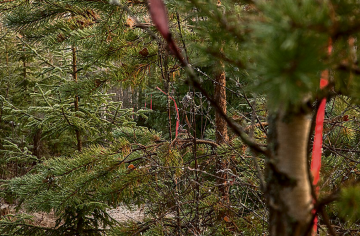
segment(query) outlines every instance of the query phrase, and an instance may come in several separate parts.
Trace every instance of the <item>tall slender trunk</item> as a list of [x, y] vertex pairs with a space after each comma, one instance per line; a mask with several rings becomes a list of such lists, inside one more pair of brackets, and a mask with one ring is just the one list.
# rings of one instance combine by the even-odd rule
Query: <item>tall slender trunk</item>
[[[215, 72], [215, 84], [214, 99], [225, 114], [226, 114], [227, 107], [226, 100], [226, 78], [225, 73], [224, 66], [222, 62], [220, 62], [220, 65]], [[215, 123], [216, 129], [215, 133], [216, 137], [216, 141], [218, 144], [225, 143], [228, 141], [228, 135], [227, 124], [225, 120], [224, 120], [219, 112], [215, 112]]]
[[[42, 157], [40, 155], [41, 142], [41, 138], [42, 130], [40, 129], [36, 129], [36, 130], [33, 137], [33, 150], [32, 154], [38, 158]], [[37, 164], [35, 163], [34, 163], [32, 164]]]
[[[215, 84], [214, 99], [225, 114], [227, 109], [226, 98], [226, 79], [224, 67], [224, 64], [220, 61], [218, 66], [215, 71]], [[225, 205], [228, 203], [229, 197], [228, 198], [229, 187], [227, 183], [228, 176], [226, 171], [228, 168], [229, 163], [224, 156], [216, 155], [216, 171], [218, 179], [217, 183], [219, 187], [218, 186], [219, 193]], [[223, 144], [228, 142], [228, 136], [227, 123], [222, 117], [220, 113], [216, 111], [215, 116], [215, 130], [216, 142], [219, 144]], [[225, 213], [221, 213], [218, 217], [223, 218]]]
[[[167, 50], [164, 50], [164, 57], [163, 62], [164, 62], [163, 66], [164, 70], [164, 75], [165, 81], [164, 79], [165, 86], [164, 88], [167, 94], [170, 95], [170, 79], [168, 69], [169, 56]], [[169, 134], [169, 138], [171, 142], [172, 140], [172, 136], [171, 117], [171, 100], [167, 95], [167, 106], [168, 120]]]
[[309, 135], [311, 120], [307, 114], [288, 114], [279, 116], [269, 123], [272, 125], [269, 135], [269, 145], [271, 146], [272, 158], [274, 159], [269, 161], [267, 195], [268, 193], [268, 205], [270, 210], [269, 223], [270, 235], [295, 236], [304, 234], [308, 228], [311, 218], [312, 203], [311, 186], [308, 175], [307, 154], [307, 143]]
[[[196, 130], [196, 124], [195, 97], [195, 89], [193, 89], [193, 97], [194, 99], [192, 103], [192, 117], [193, 125], [192, 123], [193, 129], [193, 153], [195, 168], [197, 170], [199, 169], [198, 161], [197, 156], [197, 148], [196, 139], [197, 135]], [[194, 218], [195, 224], [195, 228], [197, 231], [197, 233], [200, 233], [200, 220], [199, 213], [200, 193], [200, 188], [199, 184], [196, 184], [195, 191], [195, 198], [196, 202], [195, 207], [195, 220]], [[196, 183], [200, 183], [198, 171], [196, 171], [195, 172], [195, 179]]]
[[[76, 51], [76, 47], [74, 46], [72, 46], [72, 66], [73, 72], [72, 74], [74, 82], [77, 83], [78, 79], [77, 74], [77, 62]], [[81, 137], [80, 130], [76, 128], [75, 131], [76, 132], [77, 146], [78, 151], [81, 152], [82, 148], [82, 142]], [[77, 94], [76, 93], [74, 100], [75, 111], [78, 111], [79, 109], [79, 98]]]
[[[160, 43], [158, 51], [159, 51], [159, 60], [161, 72], [162, 73], [163, 85], [164, 90], [169, 96], [170, 94], [170, 79], [168, 69], [169, 58], [169, 54], [167, 50], [165, 48], [164, 44]], [[167, 105], [168, 123], [168, 127], [169, 137], [170, 143], [172, 140], [171, 121], [171, 100], [167, 95]]]

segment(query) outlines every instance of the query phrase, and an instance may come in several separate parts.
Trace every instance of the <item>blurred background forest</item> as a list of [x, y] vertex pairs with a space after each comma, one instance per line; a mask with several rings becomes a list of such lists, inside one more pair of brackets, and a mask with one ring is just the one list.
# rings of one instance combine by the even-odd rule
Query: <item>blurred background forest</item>
[[[171, 34], [186, 64], [180, 63], [168, 41], [159, 34], [149, 14], [147, 1], [137, 0], [118, 1], [92, 0], [10, 0], [0, 2], [0, 194], [1, 203], [0, 235], [311, 235], [314, 210], [318, 216], [316, 235], [360, 235], [360, 148], [360, 128], [358, 40], [360, 4], [354, 0], [297, 0], [269, 1], [231, 0], [223, 1], [191, 0], [187, 1], [165, 0]], [[310, 124], [299, 129], [307, 130], [305, 144], [300, 146], [305, 151], [307, 171], [304, 186], [311, 180], [310, 166], [317, 108], [322, 98], [327, 98], [324, 121], [322, 163], [318, 197], [312, 185], [308, 197], [314, 200], [305, 223], [293, 224], [301, 221], [286, 211], [287, 198], [280, 198], [285, 207], [272, 199], [283, 192], [272, 186], [292, 186], [292, 180], [277, 173], [277, 143], [272, 138], [272, 120], [275, 116], [287, 124], [304, 115]], [[119, 221], [109, 212], [119, 206], [130, 211], [141, 211], [141, 217]], [[281, 234], [272, 230], [274, 215], [270, 209], [283, 211], [288, 221]], [[38, 213], [50, 213], [53, 224], [45, 226], [38, 224], [34, 217]], [[323, 90], [319, 89], [321, 72], [328, 69], [329, 83]], [[298, 132], [294, 129], [286, 139], [296, 141]], [[332, 54], [326, 53], [330, 38], [333, 46]], [[298, 150], [294, 149], [287, 154], [289, 160]]]

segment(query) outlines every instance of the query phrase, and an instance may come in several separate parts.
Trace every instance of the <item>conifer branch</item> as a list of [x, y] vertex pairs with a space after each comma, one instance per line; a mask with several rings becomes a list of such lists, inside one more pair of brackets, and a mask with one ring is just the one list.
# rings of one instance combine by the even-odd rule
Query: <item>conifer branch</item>
[[46, 59], [42, 56], [33, 48], [21, 38], [18, 36], [15, 37], [18, 39], [28, 48], [42, 61], [48, 65], [60, 71], [61, 73], [62, 71], [62, 69], [60, 67], [56, 66], [55, 65], [51, 63]]
[[255, 142], [247, 136], [243, 128], [229, 118], [222, 110], [219, 106], [207, 93], [202, 87], [196, 80], [192, 79], [192, 81], [191, 81], [195, 88], [199, 89], [202, 93], [208, 100], [211, 104], [219, 113], [224, 119], [230, 127], [241, 139], [245, 144], [249, 146], [249, 148], [253, 150], [254, 152], [262, 154], [266, 156], [268, 156], [271, 154], [267, 151], [269, 150], [264, 150], [259, 144]]

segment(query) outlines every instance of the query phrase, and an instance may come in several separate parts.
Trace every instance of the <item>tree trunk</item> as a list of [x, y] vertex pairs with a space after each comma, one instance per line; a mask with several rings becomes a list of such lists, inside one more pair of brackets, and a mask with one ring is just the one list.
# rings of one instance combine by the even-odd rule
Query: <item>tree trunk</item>
[[[219, 193], [224, 205], [227, 205], [229, 199], [228, 195], [229, 191], [229, 187], [227, 184], [227, 177], [228, 179], [227, 171], [229, 163], [226, 159], [226, 157], [222, 156], [216, 155], [216, 174], [218, 178], [217, 185], [218, 183], [218, 189]], [[227, 106], [226, 101], [226, 79], [223, 62], [219, 62], [219, 66], [215, 72], [215, 83], [214, 100], [226, 115], [226, 110]], [[215, 131], [216, 143], [221, 144], [227, 143], [229, 138], [228, 137], [227, 123], [222, 117], [220, 113], [216, 111], [215, 116]], [[219, 217], [222, 218], [225, 216], [226, 209], [222, 212], [220, 212]]]
[[[226, 114], [227, 105], [226, 102], [226, 78], [223, 63], [220, 62], [220, 66], [215, 73], [215, 84], [214, 99], [216, 102], [220, 107], [225, 114]], [[228, 135], [227, 124], [225, 120], [224, 120], [219, 112], [215, 112], [215, 121], [216, 129], [215, 133], [216, 137], [216, 141], [218, 144], [225, 143], [228, 141]]]
[[269, 161], [267, 195], [268, 193], [268, 203], [270, 211], [269, 229], [271, 235], [276, 236], [280, 235], [284, 236], [289, 235], [289, 236], [304, 235], [308, 228], [311, 220], [311, 211], [313, 207], [312, 201], [311, 188], [307, 168], [307, 143], [309, 135], [311, 120], [306, 114], [288, 114], [277, 118], [270, 124], [275, 125], [275, 129], [269, 133], [269, 143], [272, 148], [272, 160]]
[[[40, 157], [41, 140], [42, 131], [41, 129], [37, 129], [35, 132], [34, 136], [33, 137], [33, 150], [32, 154], [38, 158], [40, 159], [41, 155]], [[36, 164], [35, 162], [34, 164]]]

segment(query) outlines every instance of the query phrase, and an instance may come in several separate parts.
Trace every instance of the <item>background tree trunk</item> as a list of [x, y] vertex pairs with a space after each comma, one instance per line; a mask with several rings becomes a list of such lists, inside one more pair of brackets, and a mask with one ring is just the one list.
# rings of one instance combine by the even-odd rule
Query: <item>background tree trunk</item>
[[[215, 85], [214, 98], [217, 103], [221, 108], [224, 113], [226, 114], [227, 107], [226, 100], [226, 79], [223, 62], [222, 64], [220, 61], [220, 65], [218, 69], [216, 70], [215, 75]], [[228, 135], [227, 124], [225, 120], [224, 120], [219, 112], [215, 112], [215, 123], [216, 129], [215, 133], [216, 137], [216, 142], [219, 144], [224, 143], [228, 141]]]
[[[227, 184], [227, 177], [228, 179], [227, 171], [229, 163], [226, 158], [227, 157], [216, 155], [216, 173], [218, 177], [218, 188], [220, 196], [225, 206], [228, 203], [229, 197], [228, 198], [229, 187]], [[219, 66], [215, 72], [215, 85], [214, 98], [216, 102], [226, 115], [227, 104], [226, 99], [226, 79], [224, 67], [223, 63], [219, 62]], [[216, 111], [215, 114], [215, 129], [216, 143], [221, 144], [227, 143], [229, 138], [228, 137], [227, 123], [222, 117], [220, 113]], [[225, 209], [224, 213], [220, 213], [219, 217], [223, 218], [226, 210]]]
[[[36, 129], [33, 137], [33, 150], [32, 154], [38, 158], [40, 159], [41, 155], [40, 154], [41, 144], [41, 140], [42, 130], [40, 129]], [[36, 164], [35, 162], [34, 164]]]

